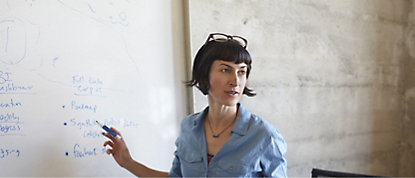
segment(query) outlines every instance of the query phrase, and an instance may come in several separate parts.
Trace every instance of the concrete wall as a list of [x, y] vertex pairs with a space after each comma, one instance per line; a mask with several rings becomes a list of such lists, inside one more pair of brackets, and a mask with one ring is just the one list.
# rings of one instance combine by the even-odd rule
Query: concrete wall
[[[253, 69], [247, 84], [259, 94], [253, 98], [243, 98], [241, 102], [251, 111], [273, 124], [281, 131], [288, 144], [288, 151], [285, 155], [288, 161], [288, 176], [310, 176], [310, 172], [313, 167], [342, 171], [389, 176], [415, 176], [413, 168], [415, 157], [415, 114], [414, 110], [415, 104], [415, 14], [412, 0], [312, 0], [189, 0], [191, 56], [193, 57], [210, 32], [221, 32], [243, 36], [249, 40], [248, 48], [253, 58]], [[201, 111], [207, 104], [206, 98], [194, 89], [194, 111]]]
[[412, 0], [412, 10], [409, 15], [407, 30], [407, 34], [406, 43], [408, 51], [408, 58], [405, 64], [405, 91], [404, 95], [405, 99], [404, 104], [405, 102], [405, 113], [402, 125], [403, 125], [403, 137], [401, 147], [401, 156], [399, 174], [400, 176], [415, 177], [415, 171], [414, 167], [415, 163], [415, 103], [415, 0]]

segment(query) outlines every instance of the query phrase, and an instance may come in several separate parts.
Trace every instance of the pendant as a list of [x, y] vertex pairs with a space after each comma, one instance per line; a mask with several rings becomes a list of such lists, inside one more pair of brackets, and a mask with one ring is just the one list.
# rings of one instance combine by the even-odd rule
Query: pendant
[[220, 136], [218, 134], [214, 134], [212, 135], [214, 138], [218, 138]]

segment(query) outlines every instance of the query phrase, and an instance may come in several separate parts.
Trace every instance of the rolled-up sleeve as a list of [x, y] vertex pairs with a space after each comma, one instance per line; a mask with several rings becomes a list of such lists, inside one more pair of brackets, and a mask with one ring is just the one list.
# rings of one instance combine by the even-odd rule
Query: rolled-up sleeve
[[263, 154], [261, 158], [262, 174], [266, 177], [287, 177], [287, 163], [283, 155], [286, 151], [287, 147], [286, 143], [281, 135], [278, 131], [277, 131], [270, 135], [269, 140], [270, 138], [270, 143], [264, 150]]

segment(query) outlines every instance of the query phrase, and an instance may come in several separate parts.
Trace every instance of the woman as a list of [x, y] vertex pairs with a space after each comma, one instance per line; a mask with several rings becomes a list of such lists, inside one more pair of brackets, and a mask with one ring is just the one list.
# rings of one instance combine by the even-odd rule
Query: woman
[[[202, 112], [190, 115], [183, 119], [179, 136], [176, 142], [177, 148], [170, 172], [162, 172], [150, 169], [132, 159], [123, 138], [114, 138], [107, 134], [102, 133], [111, 140], [104, 142], [104, 146], [109, 145], [108, 154], [112, 154], [118, 164], [139, 177], [164, 177], [168, 176], [177, 177], [286, 177], [286, 162], [282, 155], [286, 152], [286, 143], [276, 128], [250, 112], [238, 102], [243, 94], [250, 96], [255, 96], [252, 90], [245, 86], [251, 69], [251, 58], [246, 48], [247, 40], [238, 36], [231, 36], [219, 33], [210, 34], [205, 44], [199, 49], [194, 61], [192, 75], [192, 79], [187, 86], [196, 86], [208, 99], [209, 106]], [[113, 130], [121, 135], [117, 130]]]

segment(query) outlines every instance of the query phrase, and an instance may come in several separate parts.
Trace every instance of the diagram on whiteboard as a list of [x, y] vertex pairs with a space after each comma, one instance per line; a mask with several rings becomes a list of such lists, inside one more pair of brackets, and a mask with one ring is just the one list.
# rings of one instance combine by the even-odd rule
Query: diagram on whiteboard
[[[111, 156], [106, 155], [106, 149], [103, 145], [107, 138], [103, 137], [101, 128], [96, 121], [120, 131], [123, 138], [130, 140], [129, 147], [133, 156], [144, 157], [148, 163], [170, 167], [170, 159], [174, 150], [174, 141], [177, 136], [177, 119], [184, 115], [186, 100], [181, 82], [184, 72], [185, 60], [173, 60], [181, 57], [181, 48], [177, 48], [171, 37], [171, 18], [163, 0], [140, 1], [124, 0], [0, 0], [0, 167], [2, 167], [2, 176], [11, 177], [15, 176], [20, 177], [55, 177], [59, 176], [72, 177], [103, 176], [117, 177], [129, 176], [128, 172], [116, 166]], [[159, 157], [168, 158], [162, 162], [151, 162], [148, 152], [154, 152]], [[150, 146], [142, 149], [143, 143]]]
[[[62, 120], [58, 125], [52, 124], [56, 128], [71, 130], [80, 135], [74, 137], [77, 141], [70, 146], [73, 150], [68, 149], [62, 150], [62, 156], [80, 158], [101, 155], [105, 149], [89, 144], [86, 140], [102, 138], [101, 131], [97, 129], [93, 118], [99, 118], [103, 123], [121, 128], [137, 129], [137, 121], [128, 121], [128, 114], [114, 116], [109, 110], [100, 108], [113, 108], [114, 98], [120, 99], [134, 94], [140, 81], [140, 75], [136, 60], [130, 56], [129, 51], [125, 37], [119, 34], [129, 25], [127, 12], [115, 7], [129, 7], [126, 5], [118, 6], [114, 3], [101, 1], [69, 1], [1, 0], [0, 5], [2, 9], [0, 15], [0, 96], [0, 107], [2, 111], [0, 115], [0, 137], [18, 140], [31, 136], [36, 124], [49, 125], [35, 120], [51, 123], [54, 119]], [[11, 147], [0, 147], [0, 158], [5, 159], [17, 158], [29, 152], [25, 149], [8, 144]], [[108, 99], [109, 93], [118, 93]], [[131, 102], [124, 99], [125, 103], [131, 105]], [[122, 28], [115, 30], [114, 25]]]
[[[95, 89], [95, 93], [103, 90], [133, 92], [128, 86], [131, 82], [125, 79], [126, 76], [137, 81], [141, 79], [137, 59], [131, 58], [130, 51], [134, 48], [128, 46], [125, 37], [121, 35], [123, 28], [129, 28], [128, 14], [123, 8], [128, 7], [128, 1], [75, 1], [61, 0], [52, 2], [60, 7], [58, 12], [47, 12], [55, 9], [44, 9], [51, 1], [17, 0], [13, 1], [7, 0], [2, 3], [7, 6], [8, 12], [17, 16], [7, 16], [0, 14], [0, 64], [7, 66], [32, 71], [48, 81], [69, 86], [80, 87], [74, 86], [73, 77], [98, 78], [105, 83], [119, 83], [111, 86], [104, 86], [100, 89]], [[60, 13], [72, 14], [64, 18], [60, 17]]]
[[0, 61], [6, 64], [12, 65], [20, 62], [25, 57], [26, 51], [26, 33], [24, 25], [19, 19], [10, 17], [3, 19], [0, 23], [0, 31], [2, 42], [0, 48], [3, 50], [0, 50]]
[[112, 24], [117, 25], [127, 26], [129, 25], [127, 13], [123, 9], [124, 7], [129, 5], [129, 1], [125, 0], [114, 1], [108, 0], [96, 0], [84, 1], [82, 4], [76, 1], [68, 0], [59, 0], [62, 4], [78, 12], [97, 20], [104, 23]]
[[30, 23], [25, 23], [20, 19], [16, 17], [6, 17], [1, 19], [0, 20], [0, 49], [1, 47], [0, 54], [0, 61], [7, 65], [14, 65], [19, 63], [25, 58], [28, 42], [29, 39], [30, 42], [37, 43], [39, 35], [39, 31], [37, 26]]

